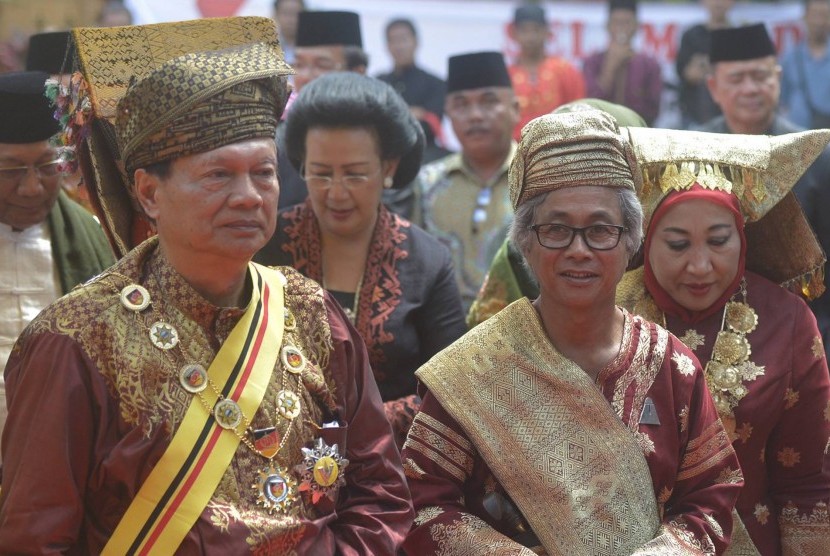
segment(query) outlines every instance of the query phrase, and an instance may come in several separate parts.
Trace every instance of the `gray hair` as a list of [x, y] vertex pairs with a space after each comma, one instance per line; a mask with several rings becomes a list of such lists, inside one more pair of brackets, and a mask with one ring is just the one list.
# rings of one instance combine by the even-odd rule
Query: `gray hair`
[[[625, 246], [629, 261], [635, 256], [639, 249], [643, 239], [643, 208], [635, 192], [626, 188], [616, 189], [623, 219], [622, 225], [628, 229], [624, 236]], [[509, 239], [524, 256], [528, 253], [535, 238], [535, 233], [529, 228], [533, 223], [537, 207], [542, 205], [551, 191], [532, 197], [517, 207], [509, 231]]]

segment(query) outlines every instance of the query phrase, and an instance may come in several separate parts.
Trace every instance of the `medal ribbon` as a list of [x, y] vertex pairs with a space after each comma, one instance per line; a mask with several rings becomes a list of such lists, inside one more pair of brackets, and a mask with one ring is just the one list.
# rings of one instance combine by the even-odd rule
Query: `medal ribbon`
[[[221, 428], [195, 395], [169, 446], [136, 495], [103, 551], [104, 555], [127, 554], [171, 554], [175, 552], [208, 503], [237, 450], [240, 440], [233, 431]], [[244, 415], [254, 415], [262, 402], [278, 357], [284, 329], [284, 278], [279, 272], [254, 263], [248, 263], [253, 285], [252, 297], [247, 309], [222, 346], [207, 372], [226, 398], [236, 402]]]

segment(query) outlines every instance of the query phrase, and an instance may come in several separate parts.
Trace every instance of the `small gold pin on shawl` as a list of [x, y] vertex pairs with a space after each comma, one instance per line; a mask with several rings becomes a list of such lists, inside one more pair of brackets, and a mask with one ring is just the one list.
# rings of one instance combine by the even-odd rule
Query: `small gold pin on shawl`
[[645, 400], [643, 408], [640, 416], [639, 423], [647, 425], [661, 425], [653, 400], [649, 396]]

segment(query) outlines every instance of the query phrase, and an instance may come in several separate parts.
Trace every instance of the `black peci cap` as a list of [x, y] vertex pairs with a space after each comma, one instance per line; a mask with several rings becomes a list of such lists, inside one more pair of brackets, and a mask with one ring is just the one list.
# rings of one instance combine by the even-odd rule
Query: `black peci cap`
[[74, 43], [71, 39], [71, 34], [68, 30], [35, 34], [30, 37], [28, 47], [25, 69], [29, 71], [43, 71], [52, 75], [64, 73], [71, 73], [73, 60], [75, 54]]
[[296, 42], [297, 47], [308, 47], [334, 45], [338, 45], [363, 47], [359, 16], [357, 13], [345, 11], [301, 11], [299, 15]]
[[756, 59], [776, 55], [775, 47], [763, 22], [753, 25], [720, 29], [716, 29], [711, 32], [710, 55], [710, 62], [715, 63], [723, 61], [739, 61]]
[[447, 92], [451, 92], [488, 87], [512, 87], [510, 79], [503, 56], [500, 52], [492, 51], [456, 55], [449, 58], [448, 65]]
[[59, 131], [59, 126], [53, 115], [54, 110], [44, 93], [46, 80], [51, 76], [45, 72], [33, 71], [25, 71], [0, 74], [0, 119], [3, 123], [0, 127], [0, 143], [22, 144], [38, 142], [46, 140]]

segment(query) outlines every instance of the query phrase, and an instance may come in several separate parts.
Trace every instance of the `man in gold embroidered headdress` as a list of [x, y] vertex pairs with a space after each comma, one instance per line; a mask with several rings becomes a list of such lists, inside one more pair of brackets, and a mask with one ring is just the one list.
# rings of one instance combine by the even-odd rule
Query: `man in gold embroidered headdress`
[[618, 282], [642, 238], [642, 210], [634, 192], [640, 173], [630, 148], [611, 116], [596, 109], [544, 116], [526, 125], [509, 171], [510, 199], [516, 211], [510, 233], [540, 287], [537, 300], [520, 299], [479, 325], [416, 372], [427, 390], [401, 455], [416, 507], [416, 525], [403, 546], [411, 554], [471, 552], [533, 555], [540, 546], [549, 554], [595, 555], [626, 554], [721, 554], [731, 539], [733, 507], [742, 481], [737, 459], [708, 392], [698, 363], [687, 347], [661, 327], [615, 307], [614, 296]]
[[[95, 128], [80, 134], [82, 160], [111, 223], [138, 207], [159, 233], [131, 250], [108, 271], [47, 308], [20, 337], [6, 370], [10, 414], [3, 440], [5, 457], [0, 498], [0, 552], [132, 553], [393, 554], [411, 524], [412, 508], [396, 449], [367, 360], [365, 348], [336, 303], [315, 284], [288, 268], [270, 269], [249, 262], [275, 231], [278, 191], [274, 130], [285, 102], [287, 73], [272, 21], [264, 18], [233, 18], [142, 27], [74, 31], [84, 78], [72, 105], [94, 109], [71, 119]], [[125, 56], [131, 63], [97, 74], [90, 45], [130, 45]], [[102, 99], [118, 100], [112, 113], [121, 174], [95, 140], [112, 132]], [[100, 178], [123, 176], [131, 202], [116, 204]], [[194, 37], [218, 49], [189, 53], [168, 51], [182, 46], [174, 37]], [[137, 77], [126, 91], [116, 85], [132, 81], [115, 75], [110, 90], [100, 85], [128, 66]], [[129, 227], [110, 231], [121, 245], [132, 246]]]

